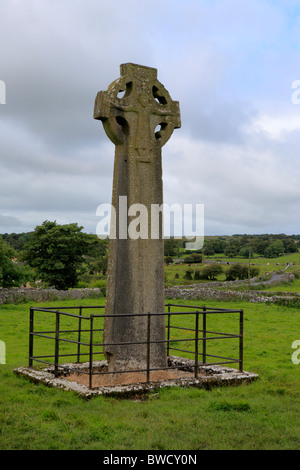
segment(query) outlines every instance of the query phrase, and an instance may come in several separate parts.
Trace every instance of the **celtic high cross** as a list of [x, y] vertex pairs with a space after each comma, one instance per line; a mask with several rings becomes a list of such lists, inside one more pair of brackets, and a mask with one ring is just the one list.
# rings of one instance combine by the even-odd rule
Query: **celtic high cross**
[[[95, 99], [94, 118], [102, 121], [106, 133], [115, 145], [115, 154], [112, 204], [116, 211], [116, 238], [111, 237], [110, 244], [105, 313], [113, 316], [106, 319], [104, 328], [105, 354], [111, 371], [145, 368], [146, 360], [146, 346], [142, 344], [116, 346], [110, 343], [146, 341], [147, 335], [146, 317], [120, 317], [113, 314], [164, 313], [164, 245], [162, 229], [162, 215], [159, 221], [159, 236], [151, 239], [151, 217], [147, 218], [148, 230], [138, 238], [127, 236], [127, 229], [134, 216], [131, 208], [143, 205], [151, 215], [151, 206], [155, 204], [161, 206], [163, 202], [161, 148], [170, 138], [175, 128], [180, 128], [179, 103], [172, 100], [168, 92], [157, 79], [157, 69], [128, 63], [120, 66], [121, 77], [113, 82], [106, 91], [100, 91]], [[150, 355], [151, 367], [166, 367], [165, 325], [163, 316], [152, 316], [151, 321], [151, 341], [162, 341], [151, 345]], [[126, 201], [126, 209], [129, 214], [124, 231], [121, 212], [121, 202]], [[118, 235], [125, 232], [126, 237]]]

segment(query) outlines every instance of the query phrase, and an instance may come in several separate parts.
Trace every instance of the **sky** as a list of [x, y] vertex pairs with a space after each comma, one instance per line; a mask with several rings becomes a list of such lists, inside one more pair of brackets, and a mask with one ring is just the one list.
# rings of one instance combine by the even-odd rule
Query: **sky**
[[115, 147], [106, 135], [101, 122], [93, 119], [94, 100], [98, 91], [105, 90], [120, 74], [120, 64], [130, 62], [157, 68], [159, 80], [180, 105], [181, 125], [162, 149], [164, 204], [204, 205], [204, 235], [260, 234], [271, 233], [300, 234], [300, 2], [296, 0], [156, 0], [0, 0], [0, 233], [29, 232], [46, 220], [64, 224], [76, 222], [86, 233], [95, 233], [99, 219], [97, 206], [111, 202], [114, 157]]

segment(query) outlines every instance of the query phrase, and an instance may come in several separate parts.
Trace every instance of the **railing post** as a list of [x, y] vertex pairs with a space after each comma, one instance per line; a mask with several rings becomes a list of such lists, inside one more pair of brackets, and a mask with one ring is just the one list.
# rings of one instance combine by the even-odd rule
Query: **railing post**
[[195, 329], [195, 377], [197, 380], [198, 376], [198, 354], [199, 334], [199, 313], [197, 310], [196, 314]]
[[150, 312], [148, 312], [147, 319], [147, 383], [151, 382], [150, 381], [150, 342], [151, 324], [151, 316]]
[[33, 341], [34, 319], [34, 311], [32, 307], [30, 307], [30, 322], [29, 341], [29, 367], [32, 367], [33, 361], [32, 359], [33, 355]]
[[243, 370], [243, 310], [240, 310], [240, 320], [239, 337], [239, 366], [240, 364], [239, 371], [242, 372]]
[[60, 313], [58, 309], [56, 312], [56, 321], [55, 340], [55, 369], [54, 374], [56, 378], [58, 375], [59, 354], [59, 333], [60, 317]]
[[206, 364], [206, 307], [204, 307], [203, 310], [203, 332], [202, 349], [202, 363], [205, 364]]
[[92, 314], [90, 316], [90, 335], [89, 354], [89, 388], [92, 389], [92, 376], [93, 358], [93, 320], [94, 318]]
[[79, 314], [78, 331], [78, 336], [77, 353], [77, 363], [81, 362], [80, 361], [80, 351], [81, 333], [81, 326], [82, 318], [81, 320], [82, 312], [82, 308], [80, 305], [79, 310]]
[[167, 331], [168, 329], [167, 336], [167, 358], [169, 355], [169, 346], [170, 342], [169, 344], [170, 336], [170, 317], [171, 319], [170, 310], [170, 302], [168, 305], [168, 326]]

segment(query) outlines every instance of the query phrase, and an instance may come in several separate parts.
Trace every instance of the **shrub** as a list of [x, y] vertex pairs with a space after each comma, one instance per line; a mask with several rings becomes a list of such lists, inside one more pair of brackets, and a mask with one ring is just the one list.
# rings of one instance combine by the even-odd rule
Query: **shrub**
[[193, 279], [192, 276], [192, 270], [187, 270], [185, 274], [184, 279], [192, 280]]
[[216, 280], [216, 277], [221, 274], [222, 274], [223, 270], [223, 267], [217, 263], [212, 263], [214, 264], [206, 265], [203, 269], [201, 274], [201, 278], [203, 279], [212, 280]]
[[192, 254], [185, 258], [184, 262], [189, 264], [196, 263], [202, 263], [202, 255], [198, 253], [192, 253]]
[[201, 271], [200, 270], [196, 270], [194, 274], [194, 280], [200, 280], [202, 278], [201, 273]]
[[[227, 270], [226, 271], [226, 280], [230, 281], [239, 280], [243, 280], [248, 278], [248, 269], [249, 269], [248, 265], [244, 264], [234, 264], [230, 266], [229, 266]], [[256, 266], [251, 266], [250, 269], [250, 277], [254, 277], [258, 275], [259, 273], [259, 268], [255, 267]]]

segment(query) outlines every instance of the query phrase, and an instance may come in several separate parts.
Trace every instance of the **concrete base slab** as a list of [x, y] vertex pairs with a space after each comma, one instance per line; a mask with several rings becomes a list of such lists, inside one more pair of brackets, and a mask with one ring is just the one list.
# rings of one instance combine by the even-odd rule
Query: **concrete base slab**
[[33, 382], [39, 383], [43, 383], [48, 386], [56, 387], [68, 391], [72, 391], [87, 399], [96, 396], [113, 396], [129, 398], [138, 395], [146, 395], [149, 393], [162, 388], [175, 386], [180, 387], [196, 387], [209, 389], [216, 386], [238, 385], [244, 383], [249, 383], [258, 378], [257, 374], [245, 371], [241, 372], [233, 368], [219, 366], [199, 365], [197, 379], [194, 375], [194, 361], [189, 359], [173, 356], [169, 356], [168, 361], [169, 369], [165, 370], [151, 372], [150, 381], [146, 382], [146, 372], [115, 374], [107, 374], [107, 361], [95, 361], [93, 364], [93, 378], [92, 383], [93, 387], [89, 389], [89, 363], [83, 363], [79, 364], [73, 363], [60, 365], [59, 376], [55, 378], [53, 366], [42, 369], [38, 369], [27, 367], [19, 367], [13, 371], [18, 375], [26, 377]]

